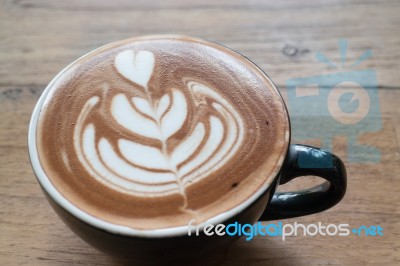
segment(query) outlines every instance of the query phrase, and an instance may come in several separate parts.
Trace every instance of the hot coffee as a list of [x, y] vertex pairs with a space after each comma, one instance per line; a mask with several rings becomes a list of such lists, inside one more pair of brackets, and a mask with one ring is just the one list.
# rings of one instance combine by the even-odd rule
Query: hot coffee
[[252, 63], [238, 54], [220, 45], [189, 37], [177, 36], [148, 36], [113, 43], [98, 49], [78, 60], [61, 72], [52, 83], [41, 110], [37, 130], [37, 148], [41, 165], [52, 184], [71, 203], [88, 214], [106, 222], [138, 229], [156, 229], [183, 226], [192, 220], [201, 223], [231, 209], [245, 201], [261, 188], [270, 185], [282, 165], [289, 143], [289, 124], [285, 107], [277, 90], [268, 78]]

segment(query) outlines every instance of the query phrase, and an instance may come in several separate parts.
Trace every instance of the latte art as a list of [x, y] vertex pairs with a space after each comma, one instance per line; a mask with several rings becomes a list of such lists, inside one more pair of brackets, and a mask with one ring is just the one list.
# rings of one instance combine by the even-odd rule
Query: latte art
[[268, 78], [247, 59], [222, 46], [194, 38], [178, 36], [150, 36], [122, 41], [104, 46], [81, 58], [62, 71], [50, 84], [46, 90], [37, 124], [36, 135], [38, 155], [40, 164], [54, 189], [73, 207], [100, 221], [140, 230], [149, 230], [185, 226], [192, 220], [196, 223], [202, 223], [227, 212], [235, 212], [235, 207], [250, 201], [257, 192], [271, 184], [281, 167], [289, 142], [289, 124], [286, 111], [279, 94]]
[[[87, 100], [78, 117], [74, 132], [74, 146], [79, 160], [88, 172], [100, 182], [120, 192], [146, 197], [164, 196], [169, 194], [178, 193], [185, 195], [185, 187], [202, 179], [217, 170], [235, 154], [243, 141], [244, 124], [240, 115], [231, 104], [214, 90], [199, 82], [188, 82], [186, 94], [178, 89], [174, 88], [166, 89], [168, 93], [157, 99], [153, 99], [149, 91], [148, 82], [153, 72], [155, 59], [151, 52], [142, 50], [135, 53], [129, 49], [118, 54], [115, 59], [115, 67], [119, 74], [132, 82], [133, 89], [141, 88], [147, 97], [135, 97], [129, 98], [123, 93], [116, 94], [111, 100], [110, 113], [114, 122], [132, 134], [132, 139], [118, 138], [115, 146], [105, 137], [96, 137], [96, 125], [92, 123], [86, 124], [87, 117], [93, 109], [101, 105], [99, 96], [94, 96]], [[193, 121], [181, 142], [174, 145], [169, 145], [169, 139], [181, 129], [185, 123], [190, 123], [188, 104], [190, 100], [194, 106]], [[210, 109], [210, 114], [197, 120], [196, 115], [202, 109]], [[156, 140], [155, 145], [150, 145], [145, 141], [141, 141], [134, 136]]]

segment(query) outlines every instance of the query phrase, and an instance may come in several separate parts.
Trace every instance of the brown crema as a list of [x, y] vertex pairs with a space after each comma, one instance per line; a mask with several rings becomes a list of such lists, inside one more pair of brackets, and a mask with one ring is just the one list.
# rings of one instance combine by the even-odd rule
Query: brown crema
[[[270, 80], [252, 63], [242, 56], [220, 45], [189, 37], [179, 36], [147, 36], [113, 43], [100, 48], [81, 58], [62, 71], [50, 85], [40, 115], [37, 127], [37, 147], [41, 165], [52, 184], [71, 203], [85, 212], [104, 221], [137, 229], [153, 229], [185, 226], [194, 218], [194, 224], [203, 222], [243, 203], [257, 191], [268, 186], [279, 171], [289, 144], [289, 123], [286, 110], [280, 95]], [[123, 107], [116, 99], [128, 99], [131, 108], [159, 127], [161, 122], [145, 112], [146, 108], [134, 99], [149, 103], [150, 108], [157, 108], [166, 94], [169, 101], [163, 117], [180, 101], [186, 106], [187, 114], [183, 116], [181, 110], [173, 116], [178, 120], [182, 116], [182, 125], [165, 138], [157, 138], [138, 133], [146, 131], [139, 127], [137, 132], [129, 129], [131, 125], [124, 126], [112, 110]], [[135, 82], [123, 75], [116, 64], [117, 55], [125, 51], [130, 51], [137, 56], [132, 65], [140, 71], [139, 51], [145, 51], [154, 55], [154, 65], [146, 87], [139, 81]], [[152, 162], [140, 166], [140, 156], [133, 155], [131, 161], [120, 147], [125, 141], [156, 152], [167, 158], [167, 168], [151, 167]], [[173, 153], [197, 130], [202, 139], [191, 155], [175, 164], [170, 163], [181, 156]], [[150, 181], [146, 184], [146, 175], [138, 176], [138, 180], [125, 177], [123, 172], [130, 168], [117, 167], [122, 164], [135, 167], [140, 170], [167, 176], [163, 182]], [[99, 168], [91, 156], [84, 137], [89, 135], [90, 125], [93, 129], [93, 152], [99, 155], [99, 161], [103, 168]], [[110, 154], [105, 151], [108, 146], [121, 164], [112, 164], [106, 160]], [[133, 186], [124, 188], [120, 183], [113, 183], [113, 174]], [[209, 156], [195, 167], [193, 161], [205, 154]], [[209, 146], [206, 141], [214, 135], [217, 142]], [[92, 98], [97, 100], [88, 110], [86, 105]], [[197, 91], [192, 90], [193, 84], [200, 84]], [[208, 169], [206, 162], [215, 160]], [[104, 167], [110, 174], [100, 173]], [[207, 147], [215, 149], [208, 154]], [[162, 184], [166, 188], [157, 190]], [[201, 135], [201, 125], [205, 131]], [[201, 91], [202, 86], [208, 90]]]

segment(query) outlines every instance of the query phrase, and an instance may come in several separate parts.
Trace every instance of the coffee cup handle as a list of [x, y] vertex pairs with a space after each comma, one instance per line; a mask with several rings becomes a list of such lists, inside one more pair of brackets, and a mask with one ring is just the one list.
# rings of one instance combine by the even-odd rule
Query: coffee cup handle
[[323, 211], [337, 204], [343, 197], [346, 191], [347, 177], [346, 170], [344, 164], [336, 155], [320, 149], [304, 145], [294, 144], [289, 147], [289, 151], [281, 173], [279, 184], [284, 184], [297, 177], [311, 175], [321, 177], [327, 181], [315, 187], [303, 190], [290, 192], [276, 192], [273, 196], [259, 220], [264, 221], [289, 218], [307, 215]]

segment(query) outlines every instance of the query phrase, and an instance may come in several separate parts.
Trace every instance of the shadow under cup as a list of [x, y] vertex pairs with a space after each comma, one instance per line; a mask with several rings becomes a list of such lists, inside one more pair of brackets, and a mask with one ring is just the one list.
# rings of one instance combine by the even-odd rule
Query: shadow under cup
[[[226, 226], [236, 222], [240, 224], [254, 224], [257, 220], [264, 221], [295, 217], [323, 211], [333, 206], [343, 198], [346, 190], [346, 171], [342, 161], [335, 155], [323, 150], [308, 146], [296, 144], [289, 145], [284, 158], [283, 164], [270, 185], [257, 191], [252, 200], [245, 205], [238, 206], [235, 210], [227, 213], [222, 213], [200, 226], [199, 235], [195, 235], [196, 227], [190, 225], [177, 228], [158, 229], [151, 232], [132, 231], [122, 226], [112, 225], [93, 218], [77, 208], [72, 208], [70, 203], [54, 188], [41, 166], [36, 145], [36, 129], [41, 108], [45, 98], [51, 87], [51, 82], [34, 109], [30, 123], [28, 141], [30, 158], [34, 172], [45, 195], [53, 208], [65, 223], [81, 238], [99, 250], [114, 256], [133, 259], [142, 262], [161, 262], [202, 257], [225, 248], [239, 236], [207, 234], [203, 231], [205, 224], [222, 224]], [[308, 175], [319, 176], [327, 181], [320, 185], [305, 190], [279, 193], [275, 192], [277, 186], [298, 177]], [[271, 80], [264, 74], [272, 86], [276, 90]], [[253, 64], [255, 68], [259, 68]]]

